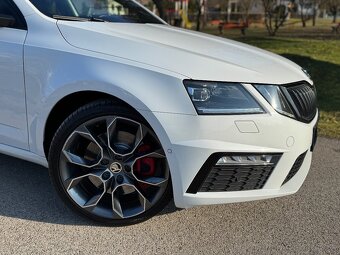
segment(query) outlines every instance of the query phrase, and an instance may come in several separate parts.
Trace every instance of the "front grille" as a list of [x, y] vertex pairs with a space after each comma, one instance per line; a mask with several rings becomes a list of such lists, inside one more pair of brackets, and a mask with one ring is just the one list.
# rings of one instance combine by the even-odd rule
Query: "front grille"
[[304, 161], [305, 157], [307, 153], [307, 151], [306, 151], [297, 158], [292, 167], [290, 171], [282, 184], [283, 185], [294, 177], [295, 175], [300, 169]]
[[297, 119], [306, 123], [311, 122], [314, 118], [316, 114], [317, 110], [317, 106], [316, 93], [315, 88], [310, 85], [306, 83], [302, 83], [297, 85], [286, 86], [285, 88], [288, 93], [287, 97], [294, 110]]
[[[239, 156], [234, 155], [230, 156], [225, 154], [217, 153], [212, 155], [203, 166], [191, 184], [186, 193], [209, 192], [220, 192], [237, 191], [254, 190], [263, 188], [274, 169], [282, 154], [260, 155], [256, 155], [252, 154]], [[223, 161], [222, 159], [228, 157]], [[265, 160], [261, 159], [265, 158]]]

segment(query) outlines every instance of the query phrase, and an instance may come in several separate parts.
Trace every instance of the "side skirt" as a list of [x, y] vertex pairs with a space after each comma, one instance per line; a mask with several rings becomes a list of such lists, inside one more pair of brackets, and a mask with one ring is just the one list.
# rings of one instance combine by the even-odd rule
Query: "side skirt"
[[47, 168], [48, 168], [48, 163], [45, 157], [40, 156], [29, 151], [6, 145], [2, 144], [0, 144], [0, 153], [17, 158], [28, 161], [33, 163], [38, 164]]

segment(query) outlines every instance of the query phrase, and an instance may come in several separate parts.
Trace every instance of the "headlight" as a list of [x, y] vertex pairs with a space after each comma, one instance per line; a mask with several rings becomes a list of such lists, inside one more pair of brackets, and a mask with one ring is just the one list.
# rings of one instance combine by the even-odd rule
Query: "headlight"
[[253, 114], [264, 113], [264, 110], [241, 84], [237, 83], [209, 82], [197, 81], [185, 80], [184, 84], [191, 99], [199, 115], [200, 114]]
[[293, 118], [295, 117], [293, 112], [282, 91], [279, 86], [271, 85], [254, 85], [255, 87], [262, 95], [271, 105], [276, 111], [280, 113], [289, 117]]

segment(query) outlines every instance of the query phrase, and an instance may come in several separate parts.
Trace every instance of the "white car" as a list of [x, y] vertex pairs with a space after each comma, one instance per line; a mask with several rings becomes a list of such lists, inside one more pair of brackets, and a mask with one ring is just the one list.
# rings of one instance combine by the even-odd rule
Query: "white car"
[[77, 212], [93, 220], [112, 225], [123, 225], [141, 222], [156, 214], [173, 198], [177, 208], [188, 208], [198, 205], [229, 203], [277, 197], [295, 193], [300, 188], [310, 168], [313, 148], [315, 143], [318, 114], [315, 88], [308, 74], [299, 66], [279, 56], [241, 43], [190, 31], [171, 27], [133, 0], [0, 0], [0, 152], [49, 167], [52, 182], [63, 201]]

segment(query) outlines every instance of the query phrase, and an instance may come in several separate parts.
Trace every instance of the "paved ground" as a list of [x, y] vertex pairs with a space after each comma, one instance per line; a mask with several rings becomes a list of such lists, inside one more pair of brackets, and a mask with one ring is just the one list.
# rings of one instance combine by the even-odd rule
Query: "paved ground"
[[176, 210], [172, 204], [160, 215], [142, 224], [121, 228], [111, 228], [92, 225], [78, 217], [64, 207], [55, 196], [50, 186], [46, 169], [20, 160], [0, 155], [0, 254], [142, 254], [340, 254], [340, 140], [332, 140], [320, 138], [314, 157], [312, 170], [301, 190], [295, 195], [283, 198], [239, 204], [203, 207], [186, 210]]

